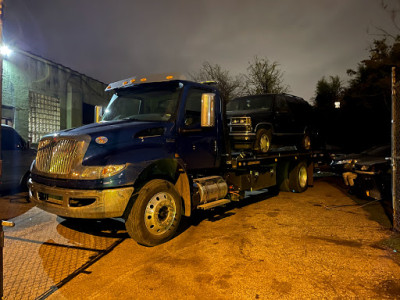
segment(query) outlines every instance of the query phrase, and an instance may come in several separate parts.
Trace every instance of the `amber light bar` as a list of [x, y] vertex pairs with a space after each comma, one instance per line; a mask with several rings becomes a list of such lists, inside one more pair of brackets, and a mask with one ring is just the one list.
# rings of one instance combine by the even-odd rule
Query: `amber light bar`
[[146, 76], [136, 76], [109, 84], [105, 90], [105, 91], [109, 91], [115, 89], [124, 87], [128, 87], [136, 84], [154, 82], [166, 81], [180, 79], [184, 79], [182, 75], [178, 74], [174, 74], [168, 73], [166, 74], [161, 74]]

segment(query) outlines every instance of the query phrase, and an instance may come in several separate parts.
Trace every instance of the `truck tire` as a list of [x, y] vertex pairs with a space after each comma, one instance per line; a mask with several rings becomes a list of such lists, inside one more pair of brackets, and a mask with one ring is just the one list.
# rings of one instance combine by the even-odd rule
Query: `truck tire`
[[125, 226], [130, 236], [140, 244], [147, 246], [155, 246], [164, 243], [173, 237], [179, 225], [181, 219], [182, 205], [181, 199], [173, 184], [165, 180], [156, 179], [150, 181], [141, 188], [137, 197], [126, 219]]
[[271, 147], [272, 131], [269, 129], [262, 128], [262, 129], [257, 130], [256, 135], [256, 139], [254, 147], [254, 150], [260, 153], [267, 153], [270, 149]]
[[293, 192], [299, 193], [303, 192], [307, 189], [308, 185], [308, 179], [307, 166], [306, 162], [302, 161], [298, 163], [290, 170], [289, 175], [289, 190]]
[[30, 172], [27, 172], [21, 179], [19, 185], [19, 191], [23, 192], [27, 192], [28, 190], [28, 181], [30, 174]]

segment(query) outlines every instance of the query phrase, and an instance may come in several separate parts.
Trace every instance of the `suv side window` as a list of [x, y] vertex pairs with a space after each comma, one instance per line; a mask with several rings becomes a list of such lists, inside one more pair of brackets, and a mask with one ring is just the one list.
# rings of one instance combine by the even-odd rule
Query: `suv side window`
[[306, 120], [310, 115], [310, 108], [309, 104], [305, 101], [300, 99], [290, 98], [287, 99], [288, 103], [289, 107], [290, 107], [291, 111], [295, 112], [296, 118], [300, 120]]
[[246, 101], [246, 107], [243, 109], [248, 110], [254, 110], [258, 109], [267, 110], [271, 110], [272, 103], [273, 99], [271, 96], [267, 95], [263, 95], [259, 96], [249, 97]]
[[276, 112], [283, 113], [289, 113], [290, 111], [290, 110], [285, 97], [281, 95], [277, 95], [276, 98], [276, 104], [275, 108]]
[[287, 102], [292, 111], [297, 111], [295, 112], [302, 113], [300, 112], [304, 111], [304, 107], [303, 103], [295, 99], [289, 98], [288, 97]]
[[188, 91], [185, 108], [185, 110], [184, 127], [187, 129], [200, 129], [201, 127], [201, 98], [202, 94], [207, 92], [209, 92], [203, 89], [193, 88]]

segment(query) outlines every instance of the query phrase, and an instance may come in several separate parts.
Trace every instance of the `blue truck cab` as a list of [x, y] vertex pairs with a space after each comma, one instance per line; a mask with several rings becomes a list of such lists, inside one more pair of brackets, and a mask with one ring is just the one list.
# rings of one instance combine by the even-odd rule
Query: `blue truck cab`
[[[123, 217], [129, 235], [142, 245], [152, 246], [165, 242], [175, 234], [182, 215], [189, 217], [194, 209], [207, 209], [238, 200], [245, 190], [253, 190], [282, 184], [276, 180], [278, 169], [286, 170], [287, 183], [289, 187], [289, 170], [297, 169], [297, 179], [292, 180], [291, 187], [294, 191], [303, 191], [307, 186], [307, 169], [309, 164], [304, 160], [295, 164], [287, 159], [281, 168], [277, 166], [278, 156], [271, 155], [261, 158], [242, 154], [235, 156], [230, 151], [225, 106], [215, 86], [176, 79], [172, 75], [161, 78], [134, 77], [111, 84], [105, 90], [114, 92], [100, 122], [47, 135], [40, 140], [36, 158], [31, 167], [31, 177], [28, 183], [30, 199], [41, 209], [66, 218], [84, 218], [95, 219]], [[298, 160], [297, 155], [287, 154], [288, 158]]]

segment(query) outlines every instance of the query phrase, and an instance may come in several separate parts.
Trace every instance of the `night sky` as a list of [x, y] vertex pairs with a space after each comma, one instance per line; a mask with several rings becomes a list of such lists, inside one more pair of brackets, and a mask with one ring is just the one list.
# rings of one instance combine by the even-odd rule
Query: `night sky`
[[395, 33], [388, 13], [381, 8], [379, 0], [212, 0], [148, 0], [144, 1], [126, 0], [5, 0], [4, 40], [11, 45], [66, 66], [106, 83], [136, 75], [171, 72], [189, 73], [198, 71], [204, 61], [220, 65], [234, 74], [245, 73], [249, 62], [256, 55], [279, 63], [284, 75], [285, 83], [289, 85], [292, 93], [308, 100], [313, 97], [317, 81], [323, 76], [338, 75], [346, 81], [346, 69], [356, 68], [357, 63], [368, 56], [368, 49], [377, 33], [376, 26]]

